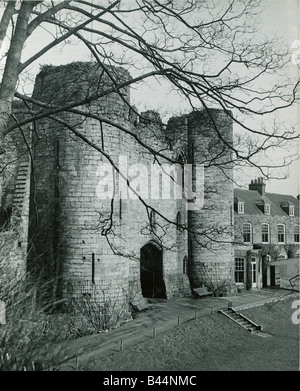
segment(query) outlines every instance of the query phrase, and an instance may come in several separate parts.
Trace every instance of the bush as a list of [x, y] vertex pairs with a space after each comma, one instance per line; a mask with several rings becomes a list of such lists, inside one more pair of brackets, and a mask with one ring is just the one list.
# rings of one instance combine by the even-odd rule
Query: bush
[[[30, 285], [25, 279], [17, 283], [12, 290], [8, 290], [1, 298], [6, 304], [6, 324], [0, 326], [0, 370], [4, 371], [17, 370], [37, 370], [53, 368], [67, 359], [64, 352], [57, 343], [91, 334], [95, 331], [86, 318], [77, 314], [65, 314], [55, 313], [49, 314], [45, 312], [45, 308], [35, 309], [35, 287]], [[55, 351], [55, 355], [50, 353]]]
[[220, 263], [213, 263], [209, 265], [203, 264], [202, 267], [202, 284], [212, 293], [214, 297], [219, 297], [231, 295], [232, 293], [236, 293], [236, 286], [233, 282], [232, 275], [233, 274], [231, 269], [227, 271], [225, 276]]
[[103, 289], [95, 288], [92, 295], [86, 293], [78, 296], [72, 300], [72, 304], [75, 311], [80, 314], [90, 326], [97, 332], [105, 330], [109, 330], [116, 327], [121, 323], [129, 319], [132, 319], [132, 315], [128, 307], [128, 300], [120, 299], [113, 298], [110, 293], [110, 288]]

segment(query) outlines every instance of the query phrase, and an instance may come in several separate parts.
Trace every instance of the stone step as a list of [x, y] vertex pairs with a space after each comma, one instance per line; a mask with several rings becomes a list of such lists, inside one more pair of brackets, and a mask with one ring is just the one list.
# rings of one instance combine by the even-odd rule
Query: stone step
[[21, 202], [14, 202], [13, 205], [13, 207], [18, 207], [22, 206], [23, 203]]
[[230, 309], [225, 309], [227, 310], [222, 311], [230, 315], [234, 315], [237, 313], [235, 312], [234, 311]]
[[245, 329], [249, 331], [253, 334], [256, 333], [260, 333], [262, 329], [262, 326], [257, 325], [249, 319], [245, 318], [244, 317], [244, 316], [236, 312], [233, 308], [229, 308], [229, 309], [218, 311], [220, 312], [238, 324]]
[[13, 200], [19, 200], [24, 198], [24, 194], [15, 194]]
[[239, 320], [239, 323], [243, 326], [251, 326], [251, 323], [250, 323], [246, 321]]

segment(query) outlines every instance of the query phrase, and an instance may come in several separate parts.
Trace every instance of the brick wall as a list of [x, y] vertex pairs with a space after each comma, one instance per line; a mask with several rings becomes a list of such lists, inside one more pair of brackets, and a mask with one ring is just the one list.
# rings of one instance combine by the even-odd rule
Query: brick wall
[[243, 238], [242, 239], [243, 225], [245, 223], [252, 223], [252, 243], [262, 243], [262, 230], [261, 226], [263, 222], [269, 224], [269, 242], [272, 244], [278, 244], [278, 237], [277, 224], [285, 224], [285, 244], [294, 244], [294, 225], [298, 224], [297, 217], [285, 216], [278, 216], [264, 215], [263, 213], [255, 215], [239, 214], [235, 213], [235, 231], [236, 241], [242, 242]]

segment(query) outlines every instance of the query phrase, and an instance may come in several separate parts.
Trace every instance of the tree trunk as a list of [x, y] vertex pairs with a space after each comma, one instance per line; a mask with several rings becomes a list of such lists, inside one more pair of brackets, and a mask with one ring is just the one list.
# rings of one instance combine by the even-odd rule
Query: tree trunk
[[6, 6], [5, 10], [1, 19], [0, 26], [0, 48], [1, 46], [3, 41], [6, 35], [9, 24], [12, 16], [15, 10], [15, 5], [16, 1], [9, 1]]
[[16, 24], [15, 31], [13, 35], [8, 53], [0, 89], [0, 154], [5, 152], [3, 147], [3, 143], [9, 118], [12, 111], [12, 103], [20, 70], [20, 64], [23, 47], [27, 37], [27, 29], [33, 7], [36, 5], [36, 2], [28, 1], [23, 1], [19, 13]]

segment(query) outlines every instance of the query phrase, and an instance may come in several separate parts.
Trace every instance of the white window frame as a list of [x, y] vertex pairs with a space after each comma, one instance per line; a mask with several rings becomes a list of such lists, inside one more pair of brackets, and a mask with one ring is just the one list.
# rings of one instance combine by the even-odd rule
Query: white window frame
[[[265, 244], [269, 244], [270, 242], [270, 227], [268, 223], [262, 223], [261, 227], [262, 231], [262, 243]], [[263, 227], [266, 226], [267, 226], [268, 230], [267, 231], [268, 237], [268, 241], [263, 241], [263, 235], [267, 234], [263, 232]]]
[[266, 215], [270, 215], [270, 204], [265, 204], [264, 207], [264, 214]]
[[244, 214], [244, 202], [238, 202], [238, 214]]
[[[278, 243], [284, 243], [286, 242], [285, 225], [281, 223], [277, 224], [277, 237]], [[279, 240], [279, 235], [282, 235], [283, 233], [283, 241], [281, 240]], [[283, 227], [283, 232], [279, 232], [279, 226], [280, 228]]]
[[293, 205], [289, 205], [289, 216], [294, 217], [295, 213], [295, 206]]
[[[242, 227], [243, 233], [243, 237], [244, 243], [250, 243], [251, 245], [252, 241], [252, 224], [250, 223], [243, 223], [243, 229]], [[246, 225], [249, 226], [249, 232], [247, 232], [245, 233], [250, 235], [250, 241], [245, 241], [245, 237], [244, 228]]]
[[[245, 263], [245, 258], [241, 257], [235, 257], [234, 260], [234, 279], [236, 284], [244, 284], [245, 282], [245, 270], [246, 272]], [[243, 280], [242, 282], [236, 281], [236, 273], [240, 273], [243, 272]], [[236, 263], [237, 259], [239, 261], [238, 268], [236, 268]]]

